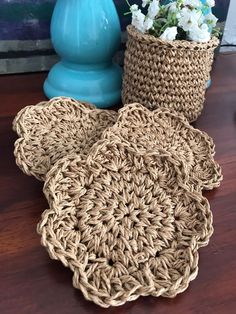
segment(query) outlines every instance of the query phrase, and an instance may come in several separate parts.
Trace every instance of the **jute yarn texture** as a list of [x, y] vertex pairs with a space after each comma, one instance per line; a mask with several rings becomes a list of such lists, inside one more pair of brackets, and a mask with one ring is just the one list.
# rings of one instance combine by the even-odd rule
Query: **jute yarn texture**
[[22, 171], [28, 175], [31, 175], [40, 180], [44, 180], [47, 173], [55, 162], [63, 157], [74, 153], [87, 154], [89, 149], [100, 137], [105, 128], [112, 125], [116, 121], [117, 113], [113, 111], [96, 109], [94, 105], [80, 102], [70, 98], [61, 97], [55, 98], [47, 102], [42, 102], [36, 105], [28, 106], [21, 110], [16, 117], [13, 123], [13, 128], [17, 133], [19, 137], [15, 144], [15, 150], [14, 152], [17, 164]]
[[42, 245], [46, 247], [52, 259], [59, 260], [73, 271], [73, 286], [81, 290], [85, 298], [103, 307], [117, 306], [136, 299], [140, 296], [150, 295], [155, 296], [174, 297], [188, 288], [190, 282], [198, 275], [198, 249], [208, 244], [209, 239], [213, 232], [212, 217], [208, 201], [193, 186], [188, 184], [188, 174], [182, 161], [176, 156], [162, 149], [151, 149], [147, 152], [139, 152], [131, 146], [109, 139], [105, 139], [97, 142], [90, 151], [88, 155], [68, 156], [58, 161], [48, 173], [44, 188], [44, 192], [48, 200], [50, 208], [43, 213], [41, 221], [38, 225], [38, 232], [41, 236]]
[[125, 53], [124, 72], [122, 99], [124, 104], [139, 102], [151, 110], [160, 107], [168, 108], [184, 114], [187, 119], [191, 122], [196, 120], [201, 113], [203, 107], [207, 82], [210, 77], [210, 71], [213, 63], [214, 51], [220, 41], [214, 36], [208, 43], [200, 43], [182, 40], [168, 41], [164, 41], [151, 35], [141, 33], [132, 26], [128, 26], [127, 30], [128, 34], [127, 48]]
[[119, 111], [117, 122], [112, 126], [104, 131], [103, 138], [111, 139], [115, 139], [132, 147], [138, 152], [146, 152], [160, 148], [165, 150], [174, 155], [183, 162], [187, 172], [190, 178], [189, 179], [194, 186], [199, 189], [212, 189], [218, 187], [223, 178], [221, 168], [218, 163], [214, 160], [215, 151], [215, 147], [212, 139], [205, 133], [192, 127], [184, 116], [180, 114], [164, 108], [160, 108], [153, 111], [149, 110], [140, 104], [137, 103], [126, 106]]

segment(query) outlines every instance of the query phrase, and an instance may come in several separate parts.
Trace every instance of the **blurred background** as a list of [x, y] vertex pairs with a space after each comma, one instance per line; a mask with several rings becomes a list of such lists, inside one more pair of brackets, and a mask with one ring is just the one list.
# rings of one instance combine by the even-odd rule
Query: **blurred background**
[[[59, 60], [55, 53], [51, 44], [50, 37], [50, 23], [51, 17], [56, 0], [0, 0], [0, 74], [18, 73], [27, 72], [44, 71], [50, 69], [52, 65]], [[213, 13], [219, 18], [219, 24], [222, 30], [225, 29], [222, 44], [224, 50], [233, 50], [236, 43], [236, 1], [231, 0], [216, 0], [216, 6]], [[114, 0], [120, 17], [123, 32], [125, 31], [126, 25], [130, 23], [129, 16], [123, 16], [128, 9], [125, 0]], [[125, 44], [125, 34], [122, 41], [121, 49], [116, 58], [119, 63], [122, 63], [123, 51]], [[141, 0], [130, 0], [130, 3], [141, 3]]]

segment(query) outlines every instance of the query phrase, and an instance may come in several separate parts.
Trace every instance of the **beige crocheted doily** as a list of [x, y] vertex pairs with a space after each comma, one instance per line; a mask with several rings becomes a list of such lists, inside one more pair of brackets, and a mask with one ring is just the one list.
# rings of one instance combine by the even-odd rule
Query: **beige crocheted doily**
[[73, 99], [61, 97], [62, 98], [55, 98], [47, 102], [42, 102], [37, 105], [29, 106], [21, 110], [16, 117], [13, 123], [13, 129], [18, 133], [19, 137], [15, 144], [15, 151], [16, 163], [25, 174], [34, 176], [40, 180], [44, 180], [47, 173], [53, 164], [63, 157], [73, 153], [86, 154], [89, 149], [100, 137], [105, 128], [114, 124], [117, 117], [117, 113], [113, 111], [103, 110], [96, 109], [93, 105], [79, 102]]
[[157, 148], [161, 148], [176, 155], [178, 159], [182, 160], [192, 182], [201, 189], [211, 189], [219, 186], [222, 179], [222, 175], [220, 167], [213, 157], [215, 153], [215, 149], [212, 139], [205, 133], [199, 130], [193, 128], [183, 116], [167, 109], [162, 108], [151, 111], [139, 104], [132, 104], [126, 106], [120, 110], [117, 122], [103, 133], [103, 138], [113, 138], [129, 145], [139, 152], [146, 152]]
[[48, 174], [44, 189], [50, 208], [43, 213], [41, 221], [38, 226], [38, 231], [41, 235], [42, 244], [47, 248], [51, 258], [59, 260], [74, 272], [73, 285], [81, 290], [85, 297], [103, 307], [116, 306], [143, 296], [151, 295], [156, 296], [173, 297], [184, 291], [196, 276], [198, 271], [198, 248], [206, 245], [213, 231], [212, 224], [212, 216], [207, 200], [187, 182], [186, 166], [174, 155], [162, 149], [152, 150], [151, 145], [148, 152], [137, 151], [134, 147], [109, 139], [104, 139], [95, 144], [87, 156], [70, 156], [59, 161]]

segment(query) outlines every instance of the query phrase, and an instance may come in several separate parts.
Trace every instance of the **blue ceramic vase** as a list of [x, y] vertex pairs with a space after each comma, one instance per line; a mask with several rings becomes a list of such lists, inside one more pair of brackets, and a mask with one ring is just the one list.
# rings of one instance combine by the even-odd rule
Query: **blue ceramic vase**
[[100, 108], [105, 108], [113, 105], [119, 103], [121, 91], [121, 68], [117, 65], [113, 64], [112, 59], [120, 45], [121, 33], [119, 18], [114, 4], [112, 0], [57, 0], [51, 22], [51, 36], [53, 45], [57, 53], [61, 57], [61, 61], [52, 68], [44, 85], [44, 90], [47, 97], [66, 96], [93, 103]]

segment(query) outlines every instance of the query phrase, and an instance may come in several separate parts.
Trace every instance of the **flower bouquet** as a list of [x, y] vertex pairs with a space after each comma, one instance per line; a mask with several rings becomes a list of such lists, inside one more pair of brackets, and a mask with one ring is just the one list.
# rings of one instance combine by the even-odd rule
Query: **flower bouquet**
[[131, 6], [128, 14], [132, 14], [132, 24], [127, 27], [128, 35], [127, 49], [125, 56], [125, 66], [122, 97], [124, 103], [129, 103], [139, 101], [143, 103], [150, 109], [154, 109], [158, 107], [165, 107], [183, 113], [190, 122], [196, 120], [203, 108], [205, 97], [206, 84], [209, 79], [214, 55], [214, 50], [217, 46], [219, 42], [217, 38], [219, 32], [216, 26], [217, 18], [212, 14], [211, 9], [214, 5], [214, 0], [206, 0], [204, 3], [199, 0], [177, 0], [165, 5], [161, 5], [158, 0], [142, 0], [142, 10], [135, 4]]

